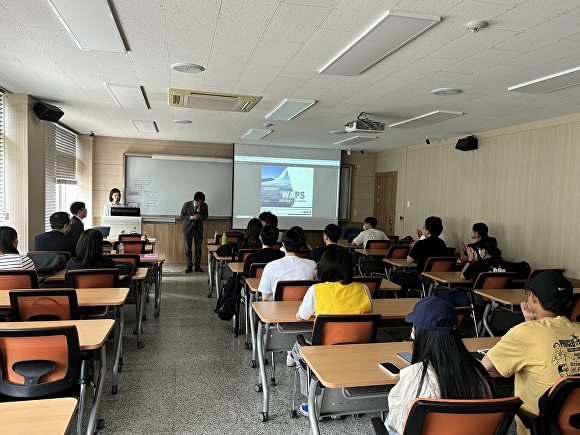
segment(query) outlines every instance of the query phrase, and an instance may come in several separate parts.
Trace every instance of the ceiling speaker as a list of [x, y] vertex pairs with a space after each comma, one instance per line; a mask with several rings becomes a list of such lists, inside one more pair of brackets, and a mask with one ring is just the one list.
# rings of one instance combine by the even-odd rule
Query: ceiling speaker
[[38, 102], [33, 108], [33, 110], [38, 119], [52, 122], [56, 122], [65, 114], [62, 110], [55, 106], [46, 103]]
[[466, 151], [475, 150], [478, 148], [478, 141], [476, 137], [474, 136], [470, 136], [463, 138], [458, 141], [455, 148], [458, 150], [462, 151]]

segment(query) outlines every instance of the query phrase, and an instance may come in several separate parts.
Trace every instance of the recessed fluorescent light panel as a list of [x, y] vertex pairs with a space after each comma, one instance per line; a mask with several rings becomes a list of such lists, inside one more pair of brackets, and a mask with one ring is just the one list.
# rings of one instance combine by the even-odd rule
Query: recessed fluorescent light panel
[[158, 133], [159, 131], [156, 122], [147, 120], [131, 120], [137, 130], [142, 133]]
[[418, 36], [442, 20], [437, 16], [394, 11], [389, 10], [362, 34], [350, 44], [320, 70], [319, 73], [349, 76], [355, 76], [363, 72]]
[[48, 0], [48, 2], [66, 29], [80, 49], [85, 50], [94, 50], [121, 53], [126, 53], [127, 51], [112, 13], [107, 0], [93, 0], [89, 1], [69, 0]]
[[317, 102], [314, 100], [290, 99], [286, 98], [271, 112], [265, 116], [265, 119], [270, 120], [281, 120], [285, 121], [293, 118]]
[[568, 70], [563, 71], [550, 75], [526, 82], [508, 88], [508, 91], [514, 91], [533, 94], [541, 94], [558, 90], [578, 85], [580, 84], [580, 67], [576, 67]]
[[389, 125], [389, 128], [415, 128], [430, 124], [439, 122], [458, 116], [463, 115], [463, 112], [448, 111], [442, 110], [438, 110], [431, 112], [427, 113], [414, 118], [409, 119], [393, 124]]
[[242, 139], [253, 140], [259, 140], [271, 133], [274, 130], [258, 129], [250, 129], [241, 137]]
[[347, 139], [345, 139], [341, 141], [333, 143], [333, 145], [348, 146], [352, 146], [365, 142], [378, 138], [375, 136], [370, 136], [358, 135], [356, 136], [352, 136]]
[[128, 109], [148, 109], [150, 108], [145, 98], [144, 89], [140, 86], [109, 84], [105, 84], [118, 104], [123, 108]]

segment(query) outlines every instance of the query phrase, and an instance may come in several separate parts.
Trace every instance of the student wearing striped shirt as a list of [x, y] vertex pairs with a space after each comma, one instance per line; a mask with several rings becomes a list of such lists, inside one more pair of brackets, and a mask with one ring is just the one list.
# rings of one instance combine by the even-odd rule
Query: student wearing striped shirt
[[12, 227], [6, 226], [0, 226], [0, 269], [35, 269], [34, 263], [32, 261], [28, 256], [19, 254], [18, 249], [17, 251], [18, 241], [17, 232]]

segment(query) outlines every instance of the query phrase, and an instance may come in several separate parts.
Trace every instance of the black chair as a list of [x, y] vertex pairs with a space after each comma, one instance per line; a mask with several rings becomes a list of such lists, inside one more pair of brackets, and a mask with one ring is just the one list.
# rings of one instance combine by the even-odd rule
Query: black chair
[[28, 290], [10, 290], [9, 295], [13, 319], [16, 321], [41, 321], [64, 320], [76, 320], [80, 319], [77, 295], [75, 289], [30, 289]]
[[238, 262], [244, 262], [248, 256], [260, 250], [260, 249], [243, 248], [238, 250], [238, 254], [237, 259]]
[[19, 289], [24, 289], [39, 288], [39, 283], [37, 274], [35, 270], [17, 269], [6, 269], [4, 270], [0, 270], [0, 289], [4, 290]]
[[361, 283], [367, 286], [371, 294], [371, 298], [378, 298], [380, 295], [380, 289], [383, 277], [379, 276], [355, 276], [352, 281]]
[[[428, 258], [423, 271], [426, 272], [446, 272], [451, 271], [457, 262], [457, 258], [448, 256], [449, 257], [430, 257]], [[420, 277], [421, 281], [421, 297], [425, 297], [434, 293], [435, 289], [436, 283], [425, 277], [421, 273]]]
[[65, 278], [66, 287], [77, 288], [106, 288], [119, 287], [119, 270], [115, 268], [103, 268], [101, 269], [80, 269], [67, 271]]
[[[385, 255], [373, 256], [366, 255], [359, 257], [358, 266], [358, 274], [363, 275], [383, 274], [385, 269], [383, 259], [385, 258], [386, 252]], [[381, 249], [388, 250], [391, 244], [390, 240], [368, 240], [365, 246], [365, 249]]]
[[119, 245], [123, 243], [123, 253], [133, 253], [140, 254], [145, 253], [145, 249], [148, 242], [141, 240], [120, 240], [114, 242], [113, 247], [114, 250], [119, 251]]

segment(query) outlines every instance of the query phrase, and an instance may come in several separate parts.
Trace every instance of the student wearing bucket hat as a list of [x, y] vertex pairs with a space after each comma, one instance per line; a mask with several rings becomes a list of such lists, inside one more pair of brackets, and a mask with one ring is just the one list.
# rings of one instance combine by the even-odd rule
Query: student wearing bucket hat
[[[529, 412], [538, 414], [538, 398], [561, 377], [580, 374], [580, 323], [571, 323], [565, 315], [570, 305], [573, 294], [572, 284], [561, 274], [553, 271], [544, 271], [525, 284], [527, 299], [521, 306], [525, 321], [509, 330], [481, 361], [488, 370], [496, 369], [504, 377], [515, 375], [514, 393], [524, 401], [522, 408]], [[520, 420], [516, 418], [518, 435], [530, 433]]]
[[385, 425], [390, 434], [401, 434], [412, 402], [416, 398], [469, 399], [485, 399], [493, 396], [493, 385], [490, 377], [481, 364], [471, 355], [462, 342], [458, 329], [458, 318], [454, 307], [448, 302], [434, 295], [418, 301], [412, 312], [406, 316], [405, 320], [413, 324], [412, 335], [414, 339], [411, 365], [400, 370], [400, 380], [390, 392], [388, 398], [389, 411]]

